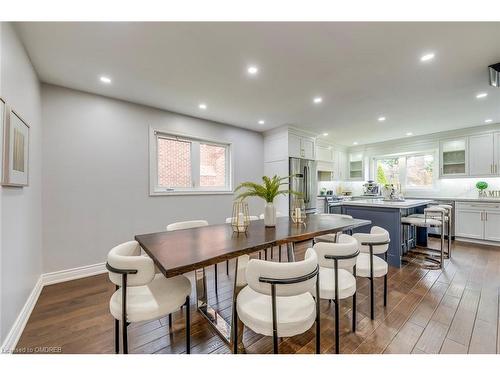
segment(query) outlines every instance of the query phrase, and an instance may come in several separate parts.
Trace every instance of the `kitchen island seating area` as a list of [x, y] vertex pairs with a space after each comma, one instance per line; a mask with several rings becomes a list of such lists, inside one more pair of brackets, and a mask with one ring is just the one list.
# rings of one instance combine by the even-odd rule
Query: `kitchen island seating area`
[[[186, 306], [186, 353], [190, 353], [190, 314], [189, 303], [192, 283], [183, 275], [185, 270], [202, 270], [196, 273], [196, 293], [198, 312], [209, 321], [215, 330], [236, 353], [244, 351], [243, 326], [258, 334], [273, 337], [273, 352], [278, 353], [279, 338], [301, 335], [316, 324], [316, 353], [320, 352], [320, 316], [318, 307], [320, 299], [326, 299], [335, 304], [335, 333], [336, 353], [339, 353], [340, 312], [338, 302], [349, 297], [353, 298], [352, 331], [356, 331], [356, 276], [369, 277], [373, 286], [374, 278], [382, 275], [377, 267], [379, 256], [387, 252], [388, 232], [381, 228], [373, 227], [370, 234], [349, 235], [339, 233], [364, 225], [370, 225], [369, 221], [353, 219], [336, 215], [313, 215], [306, 220], [306, 224], [298, 226], [287, 218], [281, 218], [276, 228], [266, 228], [260, 220], [252, 222], [246, 237], [231, 236], [229, 224], [211, 226], [202, 220], [169, 224], [169, 231], [151, 235], [135, 236], [139, 241], [131, 241], [117, 246], [109, 252], [107, 265], [110, 280], [117, 286], [110, 302], [110, 309], [115, 321], [115, 352], [119, 353], [119, 322], [122, 327], [123, 353], [128, 353], [127, 326], [132, 322], [161, 318]], [[232, 243], [235, 248], [217, 250], [235, 259], [232, 317], [229, 324], [209, 306], [206, 299], [207, 287], [205, 277], [204, 268], [224, 259], [202, 252], [197, 255], [198, 261], [188, 265], [181, 259], [191, 259], [196, 254], [185, 254], [180, 243], [205, 241], [208, 235], [220, 239], [222, 232], [224, 239], [218, 245]], [[284, 243], [288, 246], [288, 263], [249, 258], [257, 250]], [[319, 242], [307, 250], [303, 261], [294, 261], [293, 243], [311, 239], [329, 233], [338, 233], [334, 242]], [[161, 247], [156, 247], [150, 239], [162, 235]], [[358, 260], [364, 254], [371, 259], [366, 262]], [[176, 259], [180, 266], [175, 267], [169, 260]], [[148, 256], [141, 255], [141, 248], [145, 250]], [[170, 316], [169, 329], [173, 328]], [[157, 266], [161, 273], [154, 273]], [[384, 286], [386, 296], [387, 286], [385, 282]], [[373, 306], [373, 292], [370, 300]], [[190, 247], [195, 252], [198, 247]]]

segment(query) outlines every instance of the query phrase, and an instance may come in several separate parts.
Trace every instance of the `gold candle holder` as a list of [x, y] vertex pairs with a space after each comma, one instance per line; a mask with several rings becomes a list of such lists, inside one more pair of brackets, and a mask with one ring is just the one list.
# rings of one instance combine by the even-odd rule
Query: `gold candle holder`
[[301, 224], [305, 223], [306, 216], [305, 205], [304, 199], [299, 197], [295, 197], [292, 202], [292, 206], [291, 215], [292, 221], [297, 224]]
[[242, 201], [236, 201], [233, 203], [233, 207], [231, 220], [231, 224], [233, 231], [238, 234], [247, 232], [250, 222], [249, 211], [247, 203]]

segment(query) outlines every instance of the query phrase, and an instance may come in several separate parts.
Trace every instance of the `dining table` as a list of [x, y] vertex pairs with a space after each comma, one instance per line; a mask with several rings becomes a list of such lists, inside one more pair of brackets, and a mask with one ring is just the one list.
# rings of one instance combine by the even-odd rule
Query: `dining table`
[[[251, 221], [245, 232], [235, 232], [230, 224], [217, 224], [175, 231], [168, 231], [136, 235], [135, 239], [154, 262], [158, 269], [168, 278], [194, 271], [196, 282], [196, 294], [197, 309], [228, 345], [231, 339], [232, 320], [227, 322], [208, 302], [207, 288], [205, 268], [236, 257], [234, 281], [236, 277], [238, 256], [254, 253], [277, 246], [286, 245], [288, 262], [295, 262], [294, 243], [311, 240], [315, 237], [327, 234], [349, 231], [359, 227], [369, 225], [371, 221], [326, 214], [315, 214], [306, 216], [303, 222], [297, 223], [288, 217], [279, 217], [274, 227], [266, 227], [263, 220]], [[233, 304], [236, 297], [236, 286], [234, 289]]]

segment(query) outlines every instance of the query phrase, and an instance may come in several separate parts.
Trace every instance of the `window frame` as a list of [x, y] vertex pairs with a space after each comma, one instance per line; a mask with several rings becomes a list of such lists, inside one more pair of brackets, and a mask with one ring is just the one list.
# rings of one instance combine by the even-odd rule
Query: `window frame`
[[[229, 194], [233, 194], [233, 178], [232, 143], [201, 137], [150, 127], [149, 148], [149, 167], [150, 172], [149, 181], [150, 196], [190, 195]], [[158, 138], [170, 139], [191, 142], [191, 179], [192, 187], [174, 188], [161, 187], [158, 183]], [[200, 186], [200, 144], [204, 144], [217, 146], [225, 148], [225, 175], [226, 185], [223, 187], [204, 187]]]
[[[377, 173], [377, 161], [385, 159], [396, 158], [400, 159], [399, 161], [400, 175], [399, 173], [401, 189], [406, 192], [430, 192], [436, 190], [436, 184], [439, 176], [437, 172], [439, 169], [438, 152], [435, 150], [427, 150], [423, 151], [409, 152], [404, 153], [390, 154], [378, 155], [372, 157], [372, 167], [371, 169], [373, 180], [376, 181]], [[432, 185], [427, 187], [423, 186], [422, 187], [414, 186], [408, 186], [407, 181], [407, 158], [410, 157], [426, 156], [427, 155], [433, 155]]]

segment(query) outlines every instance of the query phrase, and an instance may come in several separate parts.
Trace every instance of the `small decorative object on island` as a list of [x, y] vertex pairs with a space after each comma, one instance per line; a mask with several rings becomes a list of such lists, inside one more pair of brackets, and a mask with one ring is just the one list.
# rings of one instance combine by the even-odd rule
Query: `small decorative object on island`
[[231, 224], [233, 231], [237, 233], [246, 233], [250, 222], [248, 206], [247, 202], [239, 201], [235, 201], [233, 204], [233, 210], [231, 220]]
[[284, 185], [288, 185], [288, 181], [289, 176], [285, 177], [280, 177], [276, 175], [273, 177], [263, 176], [262, 179], [264, 183], [261, 185], [251, 182], [245, 182], [240, 184], [235, 190], [235, 192], [243, 188], [248, 189], [244, 192], [239, 194], [236, 198], [236, 200], [242, 200], [248, 197], [253, 197], [251, 196], [259, 197], [265, 200], [266, 204], [264, 214], [264, 222], [266, 227], [274, 227], [276, 224], [276, 208], [274, 205], [274, 199], [280, 195], [292, 194], [299, 195], [299, 193], [286, 189], [279, 189]]
[[303, 198], [299, 197], [295, 197], [293, 200], [292, 204], [291, 217], [293, 222], [297, 224], [302, 224], [304, 223], [306, 218], [305, 203]]
[[479, 191], [479, 197], [486, 197], [486, 191], [484, 191], [488, 188], [488, 184], [487, 183], [483, 181], [480, 181], [476, 183], [476, 187]]

